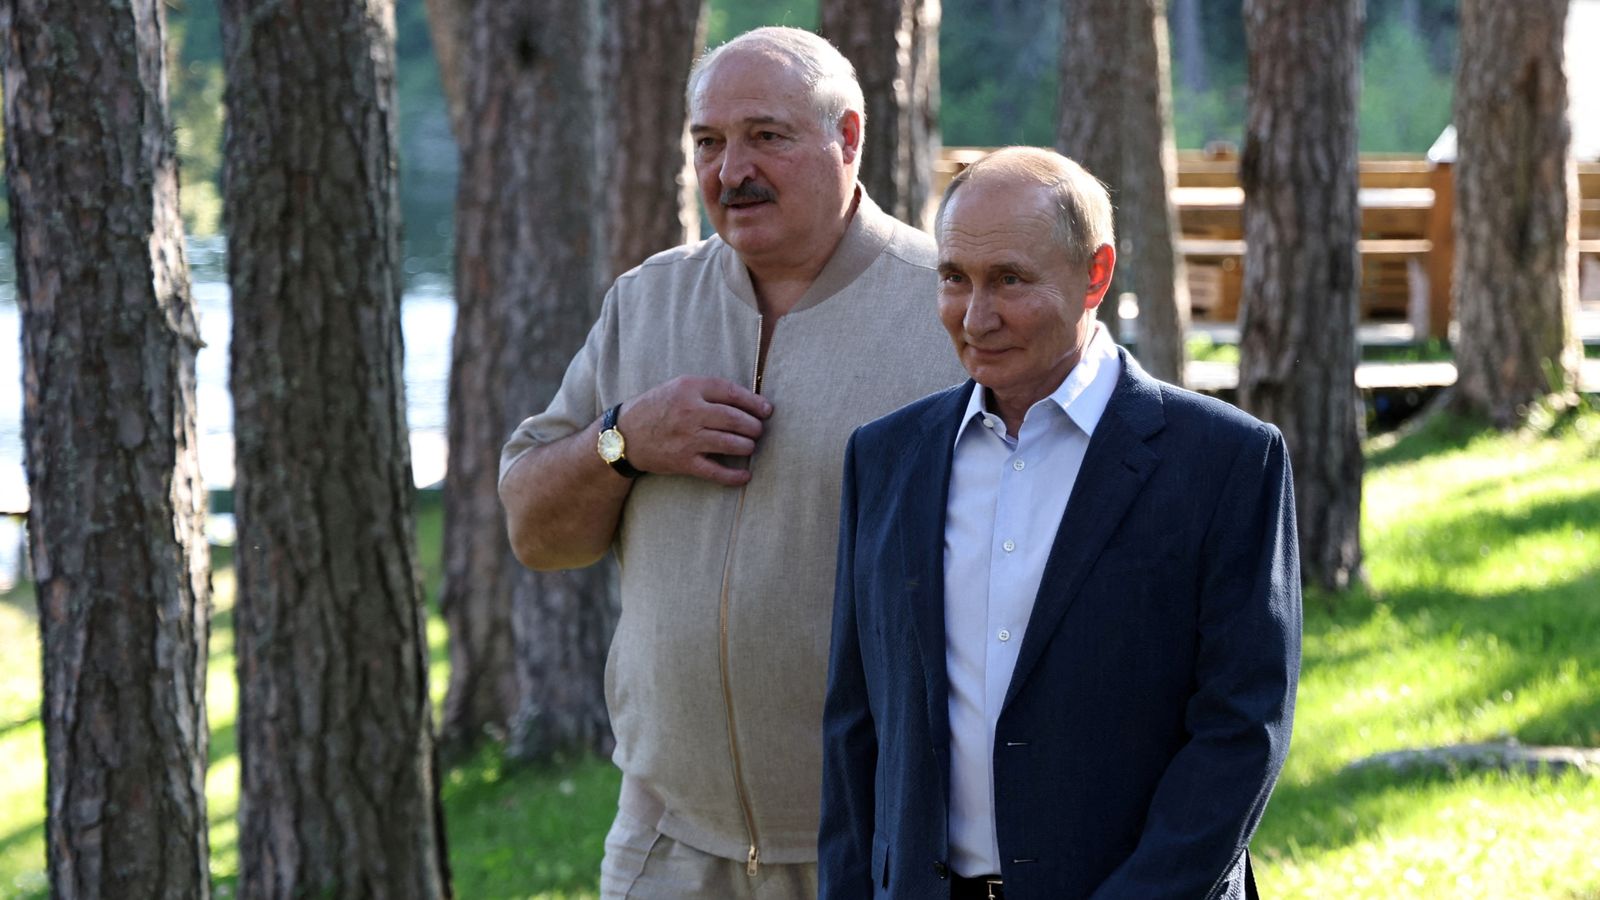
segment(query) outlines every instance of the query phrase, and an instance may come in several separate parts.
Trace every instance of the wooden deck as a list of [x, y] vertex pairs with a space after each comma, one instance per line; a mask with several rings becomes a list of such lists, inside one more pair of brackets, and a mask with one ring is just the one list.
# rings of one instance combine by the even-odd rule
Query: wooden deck
[[[1358, 365], [1355, 376], [1357, 387], [1362, 390], [1393, 390], [1442, 388], [1454, 384], [1457, 374], [1454, 364], [1446, 361], [1434, 362], [1364, 362]], [[1235, 390], [1238, 385], [1239, 375], [1237, 366], [1232, 363], [1191, 361], [1186, 368], [1187, 385], [1190, 389], [1204, 393], [1213, 393]], [[1580, 369], [1579, 390], [1587, 393], [1600, 393], [1600, 359], [1584, 359]]]

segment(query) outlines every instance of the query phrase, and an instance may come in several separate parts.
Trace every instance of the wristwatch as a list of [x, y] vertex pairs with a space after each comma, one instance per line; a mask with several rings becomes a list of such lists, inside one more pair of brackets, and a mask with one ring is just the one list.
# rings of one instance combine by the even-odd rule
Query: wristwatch
[[616, 427], [621, 407], [620, 403], [607, 409], [603, 414], [597, 447], [599, 456], [617, 473], [628, 478], [636, 478], [643, 473], [628, 462], [625, 456], [626, 448], [625, 438]]

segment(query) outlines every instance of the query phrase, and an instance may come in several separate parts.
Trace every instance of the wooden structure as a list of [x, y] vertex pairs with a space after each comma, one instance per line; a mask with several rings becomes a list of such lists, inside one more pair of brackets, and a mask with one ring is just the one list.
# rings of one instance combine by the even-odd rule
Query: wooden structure
[[[1361, 317], [1363, 321], [1408, 321], [1418, 337], [1445, 338], [1450, 319], [1450, 287], [1453, 262], [1453, 188], [1450, 162], [1434, 162], [1422, 156], [1365, 154], [1360, 164], [1361, 239], [1359, 245], [1362, 261]], [[1237, 158], [1228, 149], [1218, 152], [1180, 151], [1177, 184], [1173, 197], [1181, 225], [1180, 251], [1187, 257], [1193, 317], [1201, 320], [1232, 321], [1237, 317], [1245, 253], [1242, 212], [1244, 195], [1237, 179]], [[1580, 162], [1580, 293], [1586, 298], [1600, 299], [1600, 161]], [[988, 151], [983, 148], [949, 148], [936, 163], [936, 184], [940, 193], [954, 174]]]

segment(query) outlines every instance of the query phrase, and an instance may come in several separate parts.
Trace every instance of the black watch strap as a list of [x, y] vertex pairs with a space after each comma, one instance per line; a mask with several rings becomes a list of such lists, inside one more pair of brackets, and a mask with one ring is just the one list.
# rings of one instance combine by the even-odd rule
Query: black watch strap
[[[638, 477], [644, 473], [632, 465], [624, 456], [608, 463], [613, 470], [619, 474], [630, 479]], [[619, 403], [605, 410], [602, 419], [602, 431], [615, 430], [622, 405]]]

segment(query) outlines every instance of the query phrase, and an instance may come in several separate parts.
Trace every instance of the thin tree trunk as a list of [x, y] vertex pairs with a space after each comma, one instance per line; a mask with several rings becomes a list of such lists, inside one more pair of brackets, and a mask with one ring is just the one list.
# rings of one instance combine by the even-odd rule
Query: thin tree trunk
[[61, 898], [208, 898], [208, 843], [204, 786], [208, 732], [204, 704], [210, 585], [195, 425], [195, 356], [199, 343], [179, 220], [176, 163], [166, 96], [163, 5], [152, 0], [120, 4], [0, 0], [0, 68], [4, 72], [6, 164], [21, 310], [26, 465], [31, 494], [29, 532], [43, 649], [43, 718], [47, 764], [46, 839], [51, 896]]
[[604, 659], [618, 610], [608, 567], [541, 575], [521, 569], [509, 549], [496, 490], [498, 450], [519, 420], [545, 407], [596, 316], [606, 256], [604, 202], [596, 202], [605, 159], [598, 157], [593, 123], [601, 112], [596, 100], [600, 13], [595, 0], [477, 0], [473, 7], [471, 52], [466, 57], [467, 132], [461, 142], [463, 161], [457, 204], [456, 285], [458, 307], [450, 390], [449, 457], [446, 492], [444, 604], [468, 619], [487, 604], [509, 604], [520, 702], [511, 722], [511, 754], [532, 760], [574, 749], [605, 749], [611, 741], [603, 691]]
[[1456, 405], [1506, 428], [1524, 421], [1531, 404], [1551, 394], [1572, 397], [1581, 350], [1575, 335], [1578, 203], [1563, 61], [1567, 0], [1533, 0], [1512, 4], [1464, 0], [1461, 9], [1460, 47], [1454, 115], [1457, 132], [1454, 295], [1458, 320]]
[[1177, 220], [1170, 193], [1176, 178], [1176, 153], [1172, 135], [1168, 53], [1164, 0], [1063, 0], [1063, 33], [1057, 147], [1108, 185], [1116, 211], [1118, 262], [1114, 280], [1098, 316], [1115, 338], [1121, 338], [1120, 294], [1131, 291], [1138, 299], [1138, 359], [1156, 378], [1182, 384], [1189, 301], [1183, 260], [1176, 253]]
[[360, 896], [435, 898], [449, 895], [427, 682], [426, 642], [414, 546], [414, 492], [406, 429], [400, 318], [401, 278], [396, 172], [393, 7], [385, 0], [282, 6], [248, 0], [221, 3], [227, 88], [226, 201], [233, 314], [231, 385], [235, 406], [238, 594], [236, 608], [241, 786], [239, 841], [241, 897]]
[[1182, 386], [1190, 308], [1185, 262], [1176, 251], [1177, 215], [1171, 196], [1176, 183], [1177, 161], [1173, 133], [1165, 0], [1124, 0], [1127, 29], [1123, 149], [1120, 189], [1122, 198], [1119, 227], [1123, 252], [1118, 264], [1138, 301], [1138, 359], [1154, 377]]
[[[1126, 72], [1127, 17], [1121, 0], [1063, 0], [1062, 43], [1060, 54], [1060, 84], [1056, 146], [1058, 151], [1076, 161], [1107, 185], [1117, 214], [1117, 226], [1120, 232], [1124, 194], [1122, 189], [1124, 125], [1123, 91]], [[1129, 268], [1119, 264], [1099, 311], [1099, 319], [1114, 339], [1121, 339], [1121, 325], [1118, 310], [1120, 294], [1128, 289]], [[1123, 250], [1119, 234], [1118, 251]]]
[[865, 96], [866, 122], [860, 179], [870, 196], [887, 212], [917, 227], [931, 230], [932, 168], [939, 151], [937, 119], [937, 52], [940, 0], [821, 0], [819, 11], [819, 32], [837, 46], [855, 68]]
[[466, 111], [463, 56], [470, 44], [470, 30], [473, 0], [425, 0], [429, 31], [454, 136], [458, 144], [463, 138], [467, 124], [463, 120]]
[[610, 276], [620, 275], [654, 254], [698, 237], [699, 221], [695, 180], [690, 166], [685, 85], [690, 66], [704, 44], [705, 0], [609, 0], [610, 27], [605, 29], [607, 73], [604, 83], [614, 86], [606, 115], [596, 120], [609, 123], [609, 132], [599, 136], [598, 146], [610, 147], [611, 173], [603, 186], [608, 200]]
[[1245, 148], [1241, 164], [1247, 254], [1242, 297], [1239, 400], [1242, 407], [1283, 430], [1294, 467], [1302, 570], [1307, 583], [1340, 590], [1361, 576], [1360, 518], [1362, 406], [1355, 384], [1359, 277], [1357, 246], [1359, 227], [1356, 119], [1363, 10], [1361, 0], [1246, 0], [1245, 12], [1249, 57], [1249, 108]]
[[[444, 573], [439, 600], [448, 633], [449, 675], [440, 731], [441, 751], [447, 759], [465, 757], [485, 735], [503, 740], [517, 709], [519, 695], [512, 628], [510, 585], [520, 571], [503, 536], [504, 522], [491, 488], [495, 440], [504, 440], [499, 421], [471, 421], [492, 398], [456, 394], [459, 367], [476, 367], [466, 374], [486, 386], [493, 376], [486, 359], [455, 359], [452, 367], [449, 438], [451, 462], [446, 474], [443, 559]], [[456, 140], [464, 152], [466, 142], [489, 125], [468, 120], [467, 68], [476, 0], [428, 0], [429, 21]], [[475, 329], [492, 328], [492, 323], [479, 321], [458, 303], [457, 342]], [[457, 301], [465, 290], [460, 273], [460, 245], [465, 223], [457, 218]], [[457, 198], [465, 197], [466, 176], [464, 163]], [[458, 218], [463, 208], [458, 198]]]

